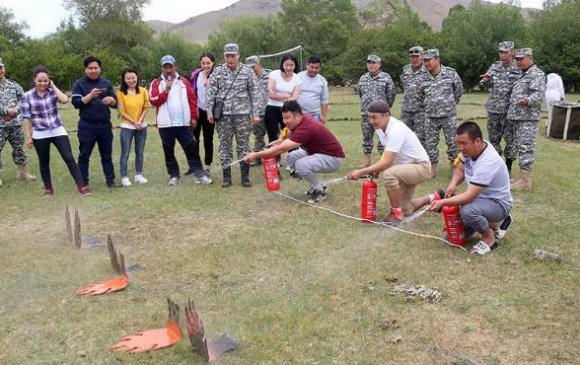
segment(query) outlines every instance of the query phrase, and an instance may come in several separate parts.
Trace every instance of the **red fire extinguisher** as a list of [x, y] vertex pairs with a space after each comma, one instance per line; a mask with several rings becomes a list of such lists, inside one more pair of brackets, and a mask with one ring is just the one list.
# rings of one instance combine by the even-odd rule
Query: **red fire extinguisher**
[[264, 177], [266, 184], [267, 190], [271, 192], [280, 190], [279, 172], [276, 157], [262, 158]]
[[445, 232], [446, 232], [448, 241], [454, 244], [463, 246], [467, 243], [464, 234], [464, 229], [461, 218], [460, 214], [460, 210], [459, 206], [455, 205], [449, 206], [443, 206], [442, 211], [445, 227]]
[[361, 218], [366, 220], [365, 223], [369, 223], [368, 220], [373, 222], [376, 220], [377, 202], [377, 184], [373, 180], [371, 176], [368, 180], [363, 183], [362, 188], [361, 216]]

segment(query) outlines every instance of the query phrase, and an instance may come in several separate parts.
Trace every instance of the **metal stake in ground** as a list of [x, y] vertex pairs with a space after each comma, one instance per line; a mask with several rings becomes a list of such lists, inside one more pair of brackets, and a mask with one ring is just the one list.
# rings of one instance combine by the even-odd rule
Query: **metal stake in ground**
[[80, 249], [81, 247], [81, 226], [79, 213], [78, 209], [79, 208], [75, 209], [74, 230], [74, 241], [76, 246]]

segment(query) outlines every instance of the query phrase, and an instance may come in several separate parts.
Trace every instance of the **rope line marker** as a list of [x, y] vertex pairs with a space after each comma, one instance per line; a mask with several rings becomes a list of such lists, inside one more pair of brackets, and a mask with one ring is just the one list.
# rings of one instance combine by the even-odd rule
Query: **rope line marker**
[[[442, 238], [436, 236], [418, 233], [407, 230], [386, 224], [387, 223], [373, 221], [352, 216], [318, 205], [307, 202], [293, 197], [285, 193], [278, 191], [272, 193], [293, 201], [337, 215], [341, 217], [363, 222], [367, 222], [392, 229], [399, 232], [419, 237], [432, 239], [440, 241], [452, 247], [458, 248], [467, 252], [467, 249], [462, 246], [454, 244]], [[418, 211], [407, 219], [413, 219], [407, 222], [403, 221], [403, 224], [407, 224], [417, 219], [427, 211], [428, 207]]]

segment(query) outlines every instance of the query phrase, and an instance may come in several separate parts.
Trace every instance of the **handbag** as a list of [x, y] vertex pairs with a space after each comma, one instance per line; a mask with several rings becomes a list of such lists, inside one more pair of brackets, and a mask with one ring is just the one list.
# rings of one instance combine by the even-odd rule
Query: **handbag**
[[212, 113], [214, 120], [214, 121], [218, 121], [222, 119], [223, 117], [223, 110], [225, 105], [224, 101], [232, 88], [238, 75], [241, 70], [241, 66], [235, 76], [226, 93], [223, 98], [223, 99], [220, 98], [216, 98], [215, 102], [212, 108]]

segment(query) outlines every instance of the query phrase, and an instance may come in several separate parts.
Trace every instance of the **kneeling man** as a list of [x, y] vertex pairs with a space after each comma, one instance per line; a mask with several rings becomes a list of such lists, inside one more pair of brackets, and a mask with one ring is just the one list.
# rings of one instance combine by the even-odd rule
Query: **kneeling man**
[[[437, 212], [442, 206], [453, 205], [459, 205], [466, 238], [477, 232], [481, 235], [481, 240], [472, 248], [471, 253], [484, 255], [498, 248], [498, 240], [504, 237], [512, 221], [510, 214], [513, 202], [510, 190], [509, 174], [506, 166], [497, 152], [489, 142], [483, 140], [481, 129], [473, 122], [468, 121], [461, 124], [458, 128], [456, 134], [456, 142], [462, 155], [461, 162], [458, 167], [454, 169], [453, 176], [445, 192], [445, 199], [431, 201], [430, 209]], [[467, 184], [466, 192], [456, 194], [456, 187], [465, 180]]]
[[384, 171], [383, 176], [391, 207], [391, 213], [384, 219], [385, 223], [392, 225], [399, 225], [406, 215], [411, 214], [416, 208], [412, 203], [413, 194], [417, 185], [431, 178], [431, 164], [428, 156], [415, 133], [401, 121], [391, 116], [388, 104], [381, 100], [375, 100], [369, 106], [367, 112], [368, 120], [375, 130], [384, 149], [381, 159], [371, 166], [350, 172], [347, 177], [352, 180], [356, 180], [364, 175], [377, 174]]
[[297, 101], [291, 100], [285, 102], [282, 107], [283, 122], [288, 128], [290, 133], [286, 140], [279, 140], [272, 143], [273, 147], [259, 152], [252, 152], [244, 155], [244, 161], [251, 162], [257, 159], [277, 156], [284, 152], [292, 150], [287, 157], [287, 164], [297, 175], [305, 179], [311, 185], [307, 193], [309, 197], [308, 203], [318, 203], [326, 198], [326, 187], [322, 184], [317, 175], [318, 172], [326, 173], [335, 172], [342, 166], [345, 155], [342, 147], [334, 135], [322, 124], [309, 115], [303, 114], [300, 106]]

